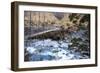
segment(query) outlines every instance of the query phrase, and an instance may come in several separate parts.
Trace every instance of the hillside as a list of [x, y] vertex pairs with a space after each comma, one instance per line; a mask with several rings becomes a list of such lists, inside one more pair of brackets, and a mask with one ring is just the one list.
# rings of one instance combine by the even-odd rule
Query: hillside
[[53, 26], [51, 27], [55, 26], [60, 27], [64, 27], [66, 29], [69, 27], [75, 26], [73, 27], [80, 25], [81, 24], [87, 26], [89, 23], [84, 19], [86, 21], [82, 22], [80, 21], [83, 20], [84, 16], [88, 15], [87, 14], [83, 14], [69, 13], [63, 13], [49, 12], [33, 12], [25, 11], [25, 16], [24, 14], [25, 20], [24, 18], [25, 24], [25, 26], [29, 27], [31, 23], [31, 26], [36, 27], [43, 27], [41, 26], [46, 27], [44, 26], [49, 27]]

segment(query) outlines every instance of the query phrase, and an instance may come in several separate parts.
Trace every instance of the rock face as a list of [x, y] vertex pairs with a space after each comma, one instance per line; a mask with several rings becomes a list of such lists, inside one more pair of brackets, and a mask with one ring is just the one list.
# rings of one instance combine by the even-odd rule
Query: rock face
[[[88, 15], [86, 14], [69, 13], [62, 13], [58, 12], [60, 13], [56, 12], [35, 12], [37, 11], [34, 12], [30, 11], [32, 12], [28, 11], [23, 12], [25, 13], [24, 16], [25, 26], [31, 26], [29, 25], [34, 26], [40, 27], [45, 26], [43, 27], [47, 26], [45, 27], [54, 26], [61, 27], [62, 26], [66, 29], [69, 27], [76, 26], [80, 24], [82, 22], [80, 22], [85, 15]], [[87, 22], [88, 23], [84, 22], [86, 23], [82, 25], [86, 25], [89, 23]]]

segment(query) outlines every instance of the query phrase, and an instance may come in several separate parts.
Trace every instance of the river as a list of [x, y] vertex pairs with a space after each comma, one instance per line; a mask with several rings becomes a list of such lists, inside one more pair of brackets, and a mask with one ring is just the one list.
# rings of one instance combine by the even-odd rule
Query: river
[[[89, 57], [89, 55], [84, 55], [80, 52], [75, 50], [76, 49], [72, 49], [68, 46], [72, 44], [73, 44], [66, 36], [65, 40], [60, 40], [56, 41], [58, 40], [53, 40], [49, 38], [50, 39], [42, 39], [44, 40], [37, 39], [25, 40], [25, 54], [26, 52], [25, 57], [26, 58], [27, 58], [27, 60], [25, 59], [25, 61], [46, 61], [47, 59], [47, 61], [54, 60], [67, 60], [82, 59], [88, 59]], [[84, 40], [86, 38], [84, 37], [82, 38], [82, 34], [84, 33], [84, 31], [80, 31], [78, 32], [74, 32], [70, 35], [73, 36], [70, 38], [81, 38]]]

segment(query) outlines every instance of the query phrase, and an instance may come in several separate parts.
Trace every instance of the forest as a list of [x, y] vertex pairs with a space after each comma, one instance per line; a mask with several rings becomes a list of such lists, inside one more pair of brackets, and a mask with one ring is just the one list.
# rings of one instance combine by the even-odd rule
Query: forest
[[89, 59], [90, 57], [90, 14], [74, 13], [55, 12], [49, 12], [25, 11], [24, 14], [24, 61], [47, 61], [58, 60], [56, 61], [63, 60], [68, 60], [85, 59]]

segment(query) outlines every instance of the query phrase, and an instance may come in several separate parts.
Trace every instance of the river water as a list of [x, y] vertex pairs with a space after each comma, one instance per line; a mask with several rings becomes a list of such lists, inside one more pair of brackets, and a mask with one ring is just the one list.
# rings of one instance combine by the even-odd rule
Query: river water
[[[24, 44], [25, 42], [25, 50], [26, 50], [25, 54], [26, 52], [25, 59], [27, 55], [28, 60], [26, 61], [44, 61], [48, 60], [46, 61], [55, 60], [67, 60], [82, 59], [87, 59], [90, 57], [88, 55], [84, 55], [79, 52], [80, 51], [75, 51], [74, 49], [70, 49], [69, 46], [70, 45], [73, 43], [71, 42], [70, 41], [66, 36], [66, 39], [64, 40], [58, 40], [60, 41], [53, 40], [49, 38], [50, 39], [39, 40], [41, 39], [26, 40], [25, 40]], [[73, 37], [76, 38], [74, 37], [78, 38], [83, 36], [82, 35], [83, 31], [82, 31], [75, 33], [75, 31], [72, 35], [72, 39]]]

